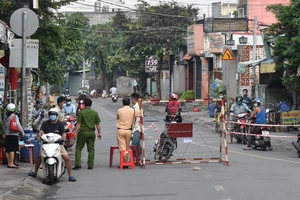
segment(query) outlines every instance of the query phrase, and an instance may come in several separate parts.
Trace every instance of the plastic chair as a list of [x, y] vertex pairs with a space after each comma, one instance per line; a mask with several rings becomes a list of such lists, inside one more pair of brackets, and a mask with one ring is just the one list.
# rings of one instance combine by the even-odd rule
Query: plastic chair
[[[133, 154], [132, 150], [121, 150], [120, 153], [120, 170], [123, 170], [123, 167], [126, 166], [130, 166], [132, 170], [135, 169], [134, 162]], [[124, 156], [126, 153], [129, 154], [130, 160], [129, 162], [124, 162]]]

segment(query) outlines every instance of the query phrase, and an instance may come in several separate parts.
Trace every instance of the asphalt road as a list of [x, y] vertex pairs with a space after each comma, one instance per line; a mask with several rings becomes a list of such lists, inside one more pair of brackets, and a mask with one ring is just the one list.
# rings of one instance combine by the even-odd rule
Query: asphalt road
[[[103, 137], [101, 141], [96, 140], [96, 150], [95, 165], [93, 170], [87, 170], [86, 160], [88, 156], [84, 147], [82, 158], [82, 169], [72, 172], [78, 181], [74, 183], [67, 182], [67, 175], [63, 177], [44, 195], [43, 199], [55, 200], [66, 199], [90, 200], [95, 199], [130, 200], [135, 199], [152, 200], [156, 199], [167, 200], [189, 200], [193, 199], [220, 200], [243, 200], [252, 199], [293, 200], [299, 199], [298, 189], [300, 160], [295, 153], [275, 145], [273, 151], [261, 151], [255, 150], [243, 151], [244, 145], [236, 144], [229, 145], [229, 167], [219, 163], [171, 165], [147, 165], [146, 169], [138, 168], [134, 170], [126, 169], [121, 171], [117, 168], [119, 159], [118, 152], [115, 150], [113, 168], [109, 168], [109, 151], [110, 145], [116, 145], [116, 122], [115, 117], [117, 109], [121, 107], [121, 100], [114, 104], [108, 99], [95, 99], [92, 107], [98, 111], [102, 121], [101, 126]], [[187, 157], [218, 157], [219, 138], [211, 124], [204, 120], [202, 124], [194, 125], [194, 135], [192, 143], [184, 143], [183, 139], [178, 140], [179, 147], [174, 154], [174, 158]], [[145, 119], [145, 129], [154, 122], [160, 132], [163, 127], [163, 115], [147, 111]], [[151, 127], [146, 133], [146, 159], [153, 159], [151, 149], [158, 134]], [[74, 150], [69, 152], [74, 159]], [[193, 167], [200, 167], [200, 170], [194, 170]], [[189, 118], [188, 113], [184, 118]]]

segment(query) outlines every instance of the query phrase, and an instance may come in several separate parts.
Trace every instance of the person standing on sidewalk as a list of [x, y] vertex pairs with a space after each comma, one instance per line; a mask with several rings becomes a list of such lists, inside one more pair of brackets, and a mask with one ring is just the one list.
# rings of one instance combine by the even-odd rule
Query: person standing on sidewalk
[[95, 110], [91, 109], [92, 104], [92, 100], [88, 98], [84, 100], [86, 108], [84, 110], [80, 111], [77, 117], [77, 123], [75, 131], [75, 137], [77, 138], [75, 154], [75, 165], [73, 169], [76, 170], [80, 168], [81, 168], [81, 152], [86, 143], [87, 144], [88, 156], [88, 162], [87, 160], [88, 169], [93, 169], [94, 164], [95, 148], [95, 141], [96, 137], [95, 132], [95, 126], [97, 129], [97, 136], [99, 140], [101, 139], [100, 118], [98, 114]]
[[138, 93], [133, 93], [131, 96], [133, 104], [134, 104], [133, 109], [134, 107], [135, 115], [135, 120], [133, 126], [133, 131], [132, 129], [133, 134], [132, 139], [132, 144], [136, 146], [137, 146], [138, 152], [138, 156], [140, 156], [140, 134], [142, 130], [140, 119], [140, 116], [138, 115], [140, 112], [140, 107], [138, 101], [140, 97]]
[[[123, 108], [118, 109], [117, 116], [118, 123], [117, 124], [117, 130], [118, 128], [117, 134], [117, 138], [119, 149], [120, 151], [125, 150], [130, 150], [130, 142], [132, 135], [132, 127], [135, 120], [135, 110], [131, 108], [130, 107], [130, 99], [126, 97], [126, 98], [123, 99]], [[128, 158], [128, 154], [125, 154], [124, 157], [124, 162], [127, 162]], [[123, 168], [128, 168], [128, 166], [127, 166]]]
[[[14, 163], [15, 155], [16, 157], [16, 152], [19, 151], [19, 134], [20, 132], [24, 138], [25, 134], [24, 131], [19, 121], [18, 115], [14, 113], [17, 111], [16, 110], [16, 106], [14, 104], [10, 103], [6, 106], [7, 116], [7, 118], [5, 122], [5, 151], [8, 164], [7, 167], [10, 168], [20, 168]], [[15, 117], [15, 121], [17, 128], [18, 126], [18, 131], [12, 131], [10, 126], [11, 122], [11, 119], [12, 121], [14, 116]]]

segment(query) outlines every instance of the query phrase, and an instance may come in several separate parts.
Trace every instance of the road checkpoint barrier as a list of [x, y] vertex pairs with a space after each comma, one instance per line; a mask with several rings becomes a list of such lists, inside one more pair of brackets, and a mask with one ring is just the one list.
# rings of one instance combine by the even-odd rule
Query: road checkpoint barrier
[[296, 139], [300, 138], [300, 136], [291, 136], [275, 135], [277, 134], [271, 135], [269, 130], [268, 133], [256, 134], [251, 134], [250, 132], [251, 128], [250, 127], [253, 126], [266, 127], [270, 128], [275, 127], [288, 127], [286, 126], [295, 127], [300, 127], [300, 124], [292, 125], [282, 125], [264, 124], [260, 124], [248, 123], [244, 123], [232, 121], [227, 121], [224, 123], [229, 124], [242, 124], [247, 126], [250, 128], [246, 129], [249, 131], [247, 132], [241, 132], [231, 131], [230, 129], [230, 133], [233, 134], [243, 135], [250, 136], [267, 136], [271, 138], [292, 138]]
[[[221, 114], [221, 123], [219, 135], [220, 140], [215, 144], [219, 148], [218, 152], [218, 156], [215, 156], [210, 148], [212, 147], [208, 143], [207, 137], [211, 137], [211, 132], [205, 136], [206, 133], [199, 134], [199, 129], [195, 128], [203, 143], [198, 144], [198, 143], [191, 142], [195, 137], [195, 135], [193, 127], [193, 123], [178, 123], [170, 124], [168, 127], [163, 129], [167, 131], [170, 138], [176, 138], [183, 139], [183, 144], [178, 144], [178, 149], [181, 145], [183, 147], [180, 149], [185, 149], [183, 153], [184, 154], [189, 146], [191, 144], [200, 145], [197, 147], [201, 148], [206, 147], [209, 151], [205, 152], [211, 154], [214, 156], [206, 157], [199, 157], [199, 155], [204, 156], [198, 151], [192, 153], [196, 153], [196, 157], [186, 157], [182, 155], [179, 155], [179, 158], [170, 159], [154, 160], [146, 159], [145, 133], [143, 133], [151, 128], [149, 127], [154, 127], [157, 134], [160, 135], [155, 124], [153, 123], [145, 129], [144, 126], [144, 120], [142, 115], [141, 120], [140, 120], [143, 128], [141, 134], [141, 167], [145, 168], [147, 164], [184, 164], [207, 163], [223, 163], [227, 166], [229, 165], [228, 158], [228, 150], [226, 138], [225, 108], [225, 99], [195, 99], [191, 100], [177, 100], [180, 102], [190, 103], [193, 102], [201, 102], [209, 100], [218, 101], [222, 101]], [[155, 100], [145, 101], [139, 100], [139, 104], [143, 114], [143, 103], [150, 103], [150, 105], [157, 103], [166, 103], [170, 101], [166, 100]], [[223, 148], [224, 146], [225, 158], [222, 158]], [[190, 140], [187, 145], [185, 145], [185, 141], [187, 141]], [[174, 150], [172, 157], [173, 157], [177, 150]]]

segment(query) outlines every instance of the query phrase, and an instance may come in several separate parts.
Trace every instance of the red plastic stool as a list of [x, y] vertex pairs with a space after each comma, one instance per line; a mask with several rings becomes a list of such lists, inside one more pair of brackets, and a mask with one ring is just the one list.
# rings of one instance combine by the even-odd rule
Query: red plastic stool
[[3, 161], [5, 157], [5, 148], [4, 147], [0, 147], [0, 162], [4, 162]]
[[[121, 150], [120, 153], [120, 170], [122, 170], [124, 166], [131, 166], [132, 171], [135, 167], [134, 158], [133, 159], [133, 154], [132, 150]], [[128, 153], [130, 158], [130, 161], [128, 162], [124, 162], [124, 156], [127, 152]]]
[[[138, 150], [137, 146], [133, 145], [129, 147], [133, 150], [133, 151], [135, 158], [137, 167], [138, 166], [140, 165], [139, 160], [138, 154]], [[113, 146], [111, 146], [110, 149], [110, 155], [109, 166], [112, 167], [113, 159], [114, 150], [119, 149], [119, 147], [115, 145]]]

